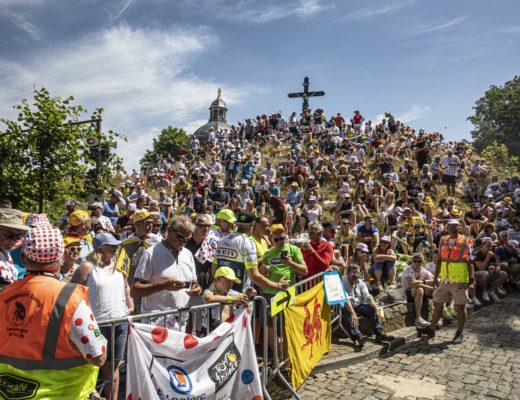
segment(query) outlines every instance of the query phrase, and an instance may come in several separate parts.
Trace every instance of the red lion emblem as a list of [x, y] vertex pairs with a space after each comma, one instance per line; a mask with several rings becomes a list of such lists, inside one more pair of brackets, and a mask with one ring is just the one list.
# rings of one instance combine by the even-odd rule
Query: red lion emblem
[[313, 343], [321, 344], [321, 340], [322, 326], [320, 316], [320, 311], [321, 305], [316, 298], [314, 300], [314, 304], [312, 318], [308, 305], [305, 305], [304, 308], [306, 316], [303, 325], [303, 333], [306, 340], [301, 349], [302, 350], [306, 347], [310, 345], [310, 359], [313, 355]]

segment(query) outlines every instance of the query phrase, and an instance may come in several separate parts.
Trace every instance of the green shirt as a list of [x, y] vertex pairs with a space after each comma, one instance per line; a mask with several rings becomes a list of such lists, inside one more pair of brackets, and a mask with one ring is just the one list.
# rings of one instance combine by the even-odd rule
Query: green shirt
[[[296, 276], [294, 270], [290, 267], [281, 263], [281, 252], [285, 250], [295, 263], [301, 264], [305, 264], [301, 251], [297, 246], [286, 243], [281, 247], [275, 247], [270, 249], [264, 253], [264, 258], [263, 263], [266, 267], [269, 264], [270, 268], [266, 278], [274, 282], [278, 282], [282, 277], [288, 280], [293, 284], [296, 283]], [[268, 294], [274, 294], [278, 293], [276, 289], [267, 288], [262, 291]]]

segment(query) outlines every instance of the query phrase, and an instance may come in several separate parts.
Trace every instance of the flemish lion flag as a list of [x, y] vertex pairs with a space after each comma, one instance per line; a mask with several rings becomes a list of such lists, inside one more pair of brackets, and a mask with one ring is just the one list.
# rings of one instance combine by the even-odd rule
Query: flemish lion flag
[[288, 353], [292, 368], [291, 381], [294, 389], [298, 390], [308, 376], [321, 359], [323, 355], [329, 351], [331, 346], [331, 310], [325, 299], [325, 295], [322, 281], [319, 284], [296, 297], [295, 303], [284, 310], [285, 320], [285, 326], [288, 345]]

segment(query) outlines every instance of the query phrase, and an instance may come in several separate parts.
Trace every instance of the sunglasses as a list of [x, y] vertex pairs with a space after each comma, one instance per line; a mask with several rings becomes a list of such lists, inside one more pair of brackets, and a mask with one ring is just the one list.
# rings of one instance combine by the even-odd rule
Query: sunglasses
[[25, 232], [11, 232], [3, 230], [0, 230], [0, 234], [2, 234], [6, 239], [11, 240], [18, 240], [25, 236]]
[[283, 237], [275, 238], [273, 238], [273, 241], [276, 243], [278, 243], [286, 240], [286, 238], [284, 235]]
[[192, 237], [191, 235], [187, 236], [181, 234], [177, 231], [173, 229], [172, 230], [180, 241], [185, 242], [189, 241]]
[[148, 221], [150, 220], [146, 221], [142, 221], [147, 225], [153, 225], [153, 221]]
[[418, 259], [414, 260], [413, 261], [414, 264], [421, 263], [421, 260], [416, 260]]
[[202, 229], [208, 229], [212, 226], [208, 224], [196, 224], [196, 226]]
[[67, 247], [67, 249], [71, 252], [79, 252], [81, 251], [81, 247], [79, 246], [70, 246], [72, 247]]

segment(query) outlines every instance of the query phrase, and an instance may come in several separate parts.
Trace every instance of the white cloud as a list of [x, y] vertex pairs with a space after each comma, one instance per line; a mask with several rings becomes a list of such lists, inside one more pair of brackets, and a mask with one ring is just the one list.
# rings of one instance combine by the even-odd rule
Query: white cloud
[[430, 106], [423, 106], [416, 104], [411, 104], [411, 108], [407, 111], [400, 115], [396, 116], [396, 120], [407, 123], [424, 118], [429, 112], [431, 108]]
[[445, 23], [438, 25], [424, 26], [416, 28], [415, 31], [411, 32], [415, 35], [418, 35], [428, 33], [436, 32], [447, 29], [460, 24], [461, 23], [468, 17], [466, 16], [459, 16]]
[[262, 24], [290, 17], [305, 18], [335, 8], [334, 4], [323, 4], [323, 0], [301, 0], [284, 2], [280, 2], [273, 4], [269, 4], [263, 1], [242, 0], [236, 3], [226, 1], [215, 6], [219, 11], [216, 15], [220, 18], [227, 19], [231, 21], [237, 21], [255, 24]]
[[413, 4], [413, 0], [407, 1], [395, 1], [386, 3], [384, 6], [379, 7], [365, 8], [357, 10], [347, 16], [346, 19], [361, 20], [368, 19], [395, 12], [409, 5]]
[[126, 25], [87, 36], [63, 47], [43, 49], [32, 57], [32, 62], [15, 62], [0, 58], [0, 106], [0, 115], [13, 118], [14, 114], [10, 106], [19, 103], [21, 97], [31, 97], [33, 87], [46, 87], [53, 96], [74, 96], [78, 104], [85, 105], [91, 112], [97, 106], [105, 107], [104, 130], [112, 129], [127, 136], [130, 143], [120, 145], [117, 151], [123, 158], [128, 168], [136, 166], [145, 149], [150, 147], [156, 127], [185, 126], [196, 117], [201, 116], [216, 96], [218, 86], [222, 86], [224, 99], [228, 105], [240, 103], [251, 88], [204, 80], [192, 73], [190, 67], [197, 58], [218, 46], [218, 40], [212, 32], [205, 29], [132, 29]]

